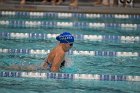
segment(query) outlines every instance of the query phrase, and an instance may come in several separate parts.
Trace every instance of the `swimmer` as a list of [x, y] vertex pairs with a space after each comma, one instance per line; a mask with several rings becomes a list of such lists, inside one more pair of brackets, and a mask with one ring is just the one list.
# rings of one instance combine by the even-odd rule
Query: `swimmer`
[[48, 56], [47, 60], [46, 58], [44, 64], [43, 63], [42, 68], [48, 68], [49, 66], [50, 70], [50, 71], [54, 72], [58, 72], [60, 68], [64, 66], [65, 62], [65, 53], [69, 51], [69, 49], [71, 49], [73, 45], [74, 39], [74, 38], [69, 32], [65, 32], [63, 33], [56, 37], [56, 38], [60, 43], [52, 50]]
[[40, 66], [30, 65], [26, 66], [22, 65], [17, 65], [15, 64], [10, 66], [6, 64], [8, 66], [0, 66], [0, 68], [10, 70], [21, 70], [30, 71], [41, 70], [45, 70], [49, 69], [52, 72], [57, 72], [59, 71], [61, 67], [65, 66], [65, 53], [69, 51], [69, 49], [71, 49], [73, 45], [74, 41], [74, 37], [68, 32], [65, 32], [56, 37], [56, 40], [59, 41], [59, 44], [50, 52], [48, 56], [43, 63], [44, 64], [38, 65]]

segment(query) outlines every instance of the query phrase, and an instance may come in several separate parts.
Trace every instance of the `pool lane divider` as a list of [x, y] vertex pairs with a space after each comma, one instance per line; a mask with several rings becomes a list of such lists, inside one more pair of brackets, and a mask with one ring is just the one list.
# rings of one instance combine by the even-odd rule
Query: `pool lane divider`
[[124, 23], [106, 23], [96, 22], [98, 23], [94, 22], [95, 23], [91, 22], [63, 22], [47, 21], [36, 21], [20, 20], [0, 20], [0, 25], [2, 26], [11, 27], [30, 28], [50, 27], [54, 27], [69, 28], [73, 28], [71, 27], [78, 28], [86, 28], [91, 29], [96, 28], [94, 29], [98, 28], [96, 29], [101, 28], [118, 28], [130, 30], [140, 29], [140, 24]]
[[58, 12], [32, 12], [16, 11], [0, 11], [0, 16], [5, 17], [5, 16], [12, 17], [22, 17], [26, 18], [24, 17], [31, 18], [35, 18], [33, 17], [38, 18], [44, 18], [48, 17], [55, 18], [78, 18], [87, 19], [100, 18], [104, 18], [102, 19], [107, 18], [122, 19], [140, 19], [140, 15], [134, 14], [135, 15], [123, 14], [101, 14], [97, 13], [99, 14], [95, 13], [97, 14], [85, 13], [66, 13], [60, 12], [62, 13]]
[[[107, 56], [114, 57], [112, 56], [117, 57], [140, 57], [140, 53], [138, 52], [121, 52], [107, 51], [84, 51], [70, 50], [68, 53], [68, 55], [77, 55], [92, 56]], [[50, 53], [50, 50], [46, 50], [42, 49], [43, 50], [35, 49], [37, 50], [31, 49], [8, 49], [0, 48], [0, 53], [16, 54], [22, 54], [37, 55], [45, 55]]]
[[64, 79], [79, 80], [83, 80], [81, 79], [85, 80], [83, 79], [88, 80], [93, 80], [108, 81], [140, 81], [140, 76], [136, 76], [124, 75], [106, 75], [90, 74], [77, 74], [61, 73], [48, 73], [32, 72], [6, 72], [2, 71], [4, 72], [0, 72], [0, 77], [5, 77], [20, 78], [36, 78], [51, 79]]
[[[77, 40], [81, 40], [96, 41], [105, 41], [103, 42], [110, 41], [124, 43], [140, 43], [140, 37], [138, 36], [125, 36], [109, 35], [84, 35], [80, 34], [82, 35], [74, 35], [76, 41]], [[2, 38], [7, 39], [35, 39], [33, 40], [40, 39], [44, 40], [49, 39], [54, 39], [60, 34], [52, 34], [36, 33], [18, 33], [10, 32], [12, 33], [8, 32], [0, 32], [0, 39], [4, 39]]]

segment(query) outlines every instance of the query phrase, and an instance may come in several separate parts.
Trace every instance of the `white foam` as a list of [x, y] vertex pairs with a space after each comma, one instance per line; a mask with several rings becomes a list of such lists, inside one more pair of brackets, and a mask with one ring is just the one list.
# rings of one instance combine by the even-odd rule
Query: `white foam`
[[73, 62], [71, 58], [65, 57], [65, 67], [71, 67], [73, 64]]

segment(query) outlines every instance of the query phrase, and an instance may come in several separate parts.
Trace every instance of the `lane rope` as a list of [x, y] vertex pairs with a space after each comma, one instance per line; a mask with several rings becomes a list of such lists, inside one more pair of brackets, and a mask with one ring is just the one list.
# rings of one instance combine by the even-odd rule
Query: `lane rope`
[[46, 27], [54, 27], [69, 28], [73, 28], [71, 27], [78, 28], [86, 28], [90, 29], [97, 28], [111, 28], [109, 27], [114, 28], [118, 28], [131, 30], [136, 29], [140, 29], [140, 24], [123, 23], [100, 23], [100, 22], [98, 23], [94, 22], [96, 23], [90, 22], [62, 22], [46, 21], [31, 21], [15, 20], [0, 20], [0, 25], [4, 26], [13, 27], [20, 27], [31, 28]]
[[54, 12], [26, 12], [12, 11], [0, 11], [0, 14], [3, 18], [3, 16], [16, 17], [25, 17], [32, 18], [30, 17], [43, 18], [49, 17], [58, 18], [82, 18], [86, 19], [99, 18], [108, 18], [123, 19], [140, 19], [140, 16], [135, 14], [136, 15], [122, 14], [97, 14], [83, 13], [62, 13], [56, 12], [58, 13]]
[[[107, 51], [84, 51], [70, 50], [68, 53], [68, 55], [81, 55], [90, 56], [88, 55], [93, 56], [107, 56], [122, 57], [140, 57], [140, 53], [136, 52], [121, 52]], [[15, 54], [26, 54], [35, 55], [39, 55], [40, 54], [45, 55], [51, 52], [49, 51], [51, 50], [47, 50], [41, 49], [43, 50], [35, 49], [37, 50], [31, 49], [8, 49], [0, 48], [0, 53], [4, 53]]]
[[[140, 43], [140, 37], [138, 36], [124, 36], [108, 35], [84, 35], [80, 34], [82, 35], [74, 35], [76, 41], [77, 40], [81, 40], [96, 41], [102, 41], [106, 42], [107, 41], [111, 41], [123, 43]], [[36, 33], [17, 33], [11, 32], [13, 33], [5, 32], [0, 32], [0, 39], [4, 39], [2, 38], [7, 39], [5, 38], [10, 39], [36, 39], [34, 40], [39, 39], [44, 39], [42, 40], [50, 39], [54, 39], [60, 34], [52, 34]]]
[[140, 76], [133, 76], [117, 75], [106, 75], [90, 74], [77, 74], [61, 73], [47, 73], [31, 72], [0, 72], [0, 77], [5, 77], [20, 78], [37, 78], [52, 79], [73, 79], [71, 80], [80, 79], [94, 80], [109, 81], [140, 81]]

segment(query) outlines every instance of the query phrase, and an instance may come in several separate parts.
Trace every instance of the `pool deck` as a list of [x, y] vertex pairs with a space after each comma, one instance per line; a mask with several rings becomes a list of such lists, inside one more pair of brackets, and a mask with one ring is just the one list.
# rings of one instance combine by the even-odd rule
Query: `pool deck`
[[78, 13], [76, 12], [92, 13], [98, 13], [111, 14], [109, 13], [114, 14], [140, 14], [140, 7], [130, 7], [114, 6], [105, 6], [101, 5], [95, 6], [97, 5], [89, 6], [85, 6], [71, 7], [67, 5], [60, 5], [56, 6], [48, 5], [37, 5], [27, 4], [23, 5], [15, 4], [0, 4], [0, 11], [5, 11], [3, 10], [8, 11], [36, 11], [51, 12], [59, 11], [60, 12], [74, 12]]

